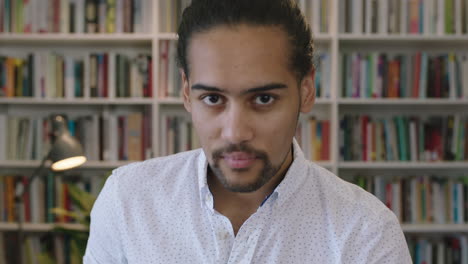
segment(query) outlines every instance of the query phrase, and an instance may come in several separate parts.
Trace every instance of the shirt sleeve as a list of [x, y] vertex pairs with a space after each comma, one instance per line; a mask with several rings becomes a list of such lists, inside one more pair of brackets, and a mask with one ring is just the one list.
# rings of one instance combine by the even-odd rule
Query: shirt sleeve
[[354, 263], [377, 264], [411, 264], [412, 260], [408, 248], [404, 235], [398, 220], [394, 214], [389, 210], [385, 209], [370, 224], [363, 221], [362, 225], [352, 234], [349, 240], [346, 244], [341, 259], [341, 263]]
[[383, 225], [381, 229], [380, 235], [378, 240], [374, 243], [370, 253], [371, 258], [369, 259], [369, 263], [381, 264], [388, 263], [392, 263], [411, 264], [412, 260], [409, 251], [406, 240], [398, 220], [394, 214], [389, 211], [386, 216], [387, 220]]
[[117, 206], [118, 206], [117, 193], [117, 176], [115, 172], [108, 178], [93, 207], [91, 214], [90, 235], [87, 244], [85, 255], [83, 259], [83, 264], [101, 264], [114, 263], [112, 264], [126, 263], [118, 223], [119, 220]]

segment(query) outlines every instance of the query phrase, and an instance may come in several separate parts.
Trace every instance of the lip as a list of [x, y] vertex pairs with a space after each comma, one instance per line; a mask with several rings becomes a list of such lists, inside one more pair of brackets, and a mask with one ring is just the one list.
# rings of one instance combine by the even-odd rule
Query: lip
[[230, 152], [232, 153], [224, 154], [222, 157], [229, 167], [235, 169], [244, 169], [252, 166], [256, 159], [256, 156], [252, 154], [244, 152]]

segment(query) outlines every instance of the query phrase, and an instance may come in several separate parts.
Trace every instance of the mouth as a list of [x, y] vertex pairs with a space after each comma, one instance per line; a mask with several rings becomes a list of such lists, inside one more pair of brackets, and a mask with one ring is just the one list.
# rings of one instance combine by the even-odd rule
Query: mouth
[[243, 152], [232, 152], [224, 154], [221, 157], [231, 169], [245, 169], [251, 167], [256, 160], [257, 158], [254, 154]]

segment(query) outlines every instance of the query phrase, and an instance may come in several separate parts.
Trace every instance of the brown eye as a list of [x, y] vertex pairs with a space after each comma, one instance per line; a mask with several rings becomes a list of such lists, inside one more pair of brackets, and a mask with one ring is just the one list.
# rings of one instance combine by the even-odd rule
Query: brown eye
[[202, 99], [205, 104], [210, 105], [217, 105], [221, 103], [222, 103], [222, 101], [219, 95], [207, 95]]
[[274, 100], [273, 96], [265, 94], [264, 95], [260, 95], [255, 98], [255, 103], [259, 105], [266, 105], [271, 104]]

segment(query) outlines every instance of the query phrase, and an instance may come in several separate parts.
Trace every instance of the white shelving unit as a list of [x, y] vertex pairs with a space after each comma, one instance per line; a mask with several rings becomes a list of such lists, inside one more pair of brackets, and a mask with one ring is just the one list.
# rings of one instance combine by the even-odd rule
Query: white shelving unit
[[368, 162], [350, 161], [348, 162], [339, 162], [336, 166], [340, 169], [363, 169], [361, 170], [369, 169], [374, 169], [397, 170], [405, 170], [412, 169], [416, 170], [427, 169], [441, 169], [445, 170], [458, 169], [468, 169], [468, 162], [449, 162], [451, 161], [443, 162], [382, 162]]
[[42, 34], [34, 33], [30, 34], [12, 33], [4, 33], [0, 35], [0, 43], [5, 44], [30, 44], [33, 40], [35, 44], [56, 44], [60, 42], [65, 45], [68, 44], [94, 44], [98, 43], [109, 44], [117, 42], [121, 44], [151, 44], [153, 38], [153, 34], [130, 33], [110, 34], [103, 33], [89, 34], [72, 33], [68, 34], [62, 33], [46, 33]]
[[452, 106], [456, 105], [461, 106], [468, 106], [468, 99], [449, 99], [445, 98], [439, 99], [432, 98], [424, 99], [402, 98], [397, 99], [385, 98], [367, 99], [341, 98], [337, 100], [339, 105], [383, 105], [381, 104], [390, 105], [394, 105], [398, 106], [398, 105], [421, 106], [434, 106], [438, 105], [445, 106]]
[[[29, 233], [37, 232], [38, 233], [48, 232], [53, 231], [54, 228], [57, 227], [65, 228], [69, 230], [82, 231], [86, 230], [86, 227], [82, 225], [78, 224], [45, 224], [29, 223], [25, 223], [23, 226], [23, 230], [24, 230]], [[0, 223], [0, 232], [14, 231], [19, 229], [19, 224], [17, 223]]]
[[443, 44], [456, 45], [464, 45], [468, 44], [468, 39], [466, 35], [428, 35], [406, 34], [393, 35], [375, 34], [359, 34], [343, 33], [339, 33], [338, 38], [339, 42], [343, 44], [363, 44], [367, 45], [372, 44], [385, 44], [383, 45], [391, 44], [402, 45], [400, 44], [419, 45], [430, 45], [430, 46]]
[[[468, 233], [468, 224], [402, 224], [401, 226], [404, 232], [407, 233], [419, 234], [422, 233], [426, 234], [429, 233], [433, 234], [436, 233], [446, 234], [455, 233]], [[45, 224], [27, 223], [22, 227], [25, 231], [30, 233], [37, 232], [48, 232], [52, 231], [56, 227], [61, 227], [73, 230], [86, 230], [86, 227], [79, 224]], [[0, 223], [0, 232], [14, 231], [18, 229], [19, 225], [16, 223]]]
[[0, 104], [9, 105], [152, 105], [154, 102], [154, 100], [150, 98], [134, 98], [124, 99], [120, 98], [106, 99], [101, 98], [73, 99], [52, 98], [50, 99], [40, 99], [24, 97], [25, 98], [0, 98]]
[[452, 234], [468, 233], [468, 224], [401, 224], [402, 228], [405, 233], [428, 234], [435, 234], [433, 233], [442, 234], [447, 234], [454, 233]]
[[[114, 161], [116, 162], [108, 161], [87, 161], [87, 162], [75, 170], [98, 169], [107, 170], [119, 167], [130, 163], [135, 161]], [[38, 167], [41, 161], [0, 161], [0, 169], [34, 169]], [[49, 166], [50, 164], [45, 163]]]
[[[413, 172], [431, 169], [444, 170], [468, 170], [468, 162], [438, 162], [432, 163], [420, 162], [343, 162], [339, 160], [338, 144], [339, 126], [339, 119], [341, 114], [349, 109], [360, 111], [371, 111], [378, 110], [382, 107], [413, 109], [432, 107], [440, 107], [450, 110], [468, 109], [468, 98], [462, 99], [360, 99], [340, 98], [340, 90], [341, 68], [339, 58], [340, 52], [344, 50], [364, 49], [384, 51], [388, 49], [395, 50], [414, 51], [421, 48], [450, 51], [464, 49], [468, 43], [468, 35], [445, 36], [419, 35], [344, 34], [338, 32], [338, 5], [340, 0], [332, 0], [331, 8], [330, 32], [326, 34], [314, 34], [315, 50], [327, 50], [331, 56], [331, 98], [318, 98], [316, 104], [311, 114], [321, 112], [331, 120], [331, 160], [317, 163], [339, 175], [358, 170], [389, 171], [396, 174], [409, 170]], [[26, 111], [31, 107], [39, 107], [51, 111], [58, 107], [71, 105], [85, 108], [89, 106], [126, 106], [151, 107], [153, 131], [152, 135], [153, 149], [155, 156], [159, 156], [160, 126], [160, 116], [168, 109], [178, 108], [183, 111], [182, 100], [173, 98], [157, 98], [159, 65], [159, 45], [161, 40], [177, 40], [176, 33], [159, 33], [159, 2], [168, 0], [158, 0], [153, 2], [153, 15], [152, 32], [147, 34], [0, 34], [0, 53], [4, 48], [27, 47], [33, 50], [38, 46], [43, 48], [50, 45], [54, 47], [72, 48], [78, 46], [91, 50], [97, 47], [101, 50], [114, 47], [134, 47], [147, 49], [151, 52], [153, 59], [153, 98], [136, 99], [132, 98], [124, 99], [120, 98], [104, 99], [99, 98], [71, 99], [0, 98], [0, 111], [7, 111], [11, 107], [20, 107]], [[438, 225], [426, 224], [422, 225], [402, 224], [404, 231], [410, 233], [451, 233], [468, 232], [468, 225]], [[0, 161], [0, 173], [5, 170], [18, 169], [31, 171], [40, 163], [37, 161]], [[109, 170], [128, 163], [127, 161], [117, 162], [88, 162], [80, 169]], [[42, 225], [28, 224], [24, 226], [27, 231], [49, 231], [52, 226], [48, 224]], [[0, 231], [17, 229], [17, 225], [13, 223], [0, 223]]]

